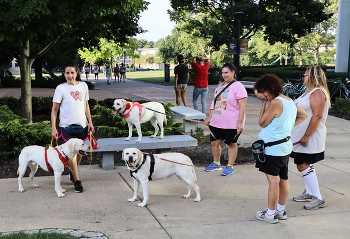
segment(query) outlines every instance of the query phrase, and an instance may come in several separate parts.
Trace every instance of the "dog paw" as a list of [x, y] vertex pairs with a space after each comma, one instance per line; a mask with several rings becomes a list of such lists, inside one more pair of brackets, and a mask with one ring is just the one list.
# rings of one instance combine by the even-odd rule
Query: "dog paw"
[[138, 206], [141, 207], [145, 207], [146, 205], [146, 203], [139, 203]]
[[165, 137], [163, 136], [158, 137], [161, 139], [162, 139]]
[[40, 186], [36, 184], [33, 184], [34, 189], [35, 188], [38, 188]]
[[23, 193], [21, 192], [24, 192], [24, 190], [25, 189], [21, 188], [20, 187], [19, 192]]
[[183, 198], [190, 198], [190, 195], [183, 195]]
[[66, 190], [61, 188], [60, 190], [62, 193], [66, 192]]
[[126, 141], [130, 141], [131, 138], [129, 137], [124, 140]]
[[197, 202], [201, 201], [201, 199], [197, 197], [197, 198], [194, 199], [195, 202]]
[[129, 202], [134, 202], [138, 199], [133, 198], [129, 198], [128, 201]]
[[138, 139], [136, 142], [136, 143], [140, 143], [141, 141], [141, 139]]
[[154, 138], [156, 137], [156, 135], [152, 135], [149, 137]]
[[61, 193], [59, 194], [58, 192], [57, 195], [59, 198], [65, 197], [65, 194]]

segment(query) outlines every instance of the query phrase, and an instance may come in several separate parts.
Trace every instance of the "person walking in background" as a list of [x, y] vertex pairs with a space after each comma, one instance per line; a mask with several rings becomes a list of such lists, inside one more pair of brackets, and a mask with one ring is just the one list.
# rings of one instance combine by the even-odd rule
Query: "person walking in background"
[[[53, 102], [51, 114], [52, 137], [56, 139], [60, 139], [66, 142], [71, 138], [78, 138], [85, 141], [88, 140], [88, 132], [94, 132], [94, 128], [91, 117], [89, 103], [88, 105], [89, 93], [87, 84], [81, 81], [78, 67], [72, 63], [68, 63], [63, 67], [64, 71], [61, 77], [63, 83], [57, 86], [53, 98]], [[78, 154], [71, 160], [69, 160], [70, 175], [70, 179], [74, 184], [75, 192], [83, 192], [83, 187], [79, 178], [78, 167], [81, 162], [82, 156]], [[57, 130], [56, 123], [58, 113], [58, 109], [60, 111], [59, 118], [59, 130]]]
[[213, 171], [222, 170], [220, 160], [222, 151], [221, 146], [222, 139], [228, 146], [228, 164], [221, 174], [227, 176], [234, 173], [233, 165], [237, 157], [238, 149], [237, 140], [244, 128], [247, 99], [247, 92], [242, 83], [236, 81], [236, 67], [231, 63], [226, 63], [222, 69], [223, 82], [220, 82], [218, 86], [215, 90], [215, 98], [210, 107], [210, 113], [204, 122], [204, 123], [208, 125], [211, 132], [210, 137], [214, 162], [204, 169], [208, 172]]
[[95, 80], [98, 80], [99, 70], [99, 66], [97, 65], [95, 65], [93, 69], [95, 77]]
[[121, 80], [122, 78], [125, 83], [126, 73], [126, 68], [124, 64], [125, 63], [121, 63], [120, 70]]
[[117, 78], [118, 78], [118, 82], [120, 82], [120, 74], [119, 76], [120, 70], [118, 64], [116, 64], [115, 68], [114, 66], [114, 71], [115, 83]]
[[110, 84], [110, 83], [112, 71], [111, 67], [108, 65], [106, 66], [106, 70], [107, 84], [111, 85]]
[[[194, 76], [194, 84], [193, 97], [193, 101], [194, 109], [198, 110], [198, 105], [197, 101], [200, 94], [201, 96], [202, 113], [206, 114], [206, 99], [208, 92], [208, 73], [210, 65], [209, 58], [202, 56], [194, 56], [189, 59], [189, 61], [192, 67], [195, 71]], [[194, 62], [194, 59], [196, 59], [196, 62]]]
[[86, 76], [86, 80], [88, 80], [88, 77], [90, 73], [90, 66], [89, 65], [85, 65], [84, 67], [84, 71]]
[[309, 202], [303, 207], [306, 209], [318, 209], [326, 206], [326, 202], [320, 192], [318, 181], [316, 174], [315, 169], [313, 164], [324, 159], [325, 144], [327, 131], [325, 123], [326, 121], [330, 104], [330, 96], [325, 74], [321, 67], [317, 66], [308, 67], [303, 76], [304, 84], [307, 88], [306, 92], [297, 99], [295, 101], [296, 104], [305, 110], [309, 114], [306, 120], [292, 130], [293, 150], [291, 157], [293, 157], [298, 170], [303, 176], [305, 188], [302, 194], [293, 198], [294, 201], [301, 202]]
[[180, 106], [180, 98], [181, 98], [184, 105], [185, 106], [187, 106], [186, 93], [189, 76], [189, 73], [188, 68], [184, 63], [184, 59], [183, 55], [179, 55], [178, 54], [177, 59], [179, 63], [174, 69], [175, 79], [174, 87], [176, 96], [176, 104]]
[[258, 136], [259, 140], [263, 140], [265, 145], [263, 159], [256, 160], [256, 167], [266, 175], [269, 184], [268, 191], [268, 206], [265, 210], [256, 212], [256, 219], [271, 223], [276, 223], [287, 218], [285, 207], [289, 192], [288, 171], [289, 156], [292, 150], [291, 132], [294, 125], [306, 119], [306, 112], [295, 105], [289, 97], [282, 95], [283, 86], [281, 81], [276, 75], [270, 74], [266, 74], [257, 81], [254, 86], [254, 91], [256, 96], [262, 103], [259, 118], [259, 124], [262, 128]]

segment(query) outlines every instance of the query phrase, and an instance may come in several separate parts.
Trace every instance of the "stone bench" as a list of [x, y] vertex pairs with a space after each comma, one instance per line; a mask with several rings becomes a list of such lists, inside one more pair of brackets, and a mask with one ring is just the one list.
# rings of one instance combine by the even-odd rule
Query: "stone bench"
[[[153, 138], [149, 136], [142, 136], [142, 143], [136, 143], [137, 137], [132, 137], [130, 141], [125, 141], [126, 137], [118, 138], [104, 138], [98, 139], [99, 149], [92, 151], [95, 152], [101, 152], [102, 156], [101, 167], [105, 170], [114, 170], [114, 152], [123, 150], [126, 148], [137, 148], [141, 150], [152, 149], [156, 149], [156, 153], [161, 153], [170, 152], [171, 148], [184, 147], [194, 146], [198, 146], [198, 140], [188, 135], [166, 135], [163, 139], [159, 139], [159, 137]], [[89, 141], [86, 141], [86, 144], [89, 144]]]
[[175, 115], [175, 116], [179, 117], [183, 119], [183, 131], [185, 132], [189, 132], [192, 130], [194, 131], [198, 126], [198, 122], [196, 122], [185, 120], [187, 119], [191, 119], [196, 120], [205, 119], [206, 117], [207, 116], [203, 113], [199, 111], [188, 107], [182, 106], [173, 106], [175, 107], [170, 107], [170, 109]]

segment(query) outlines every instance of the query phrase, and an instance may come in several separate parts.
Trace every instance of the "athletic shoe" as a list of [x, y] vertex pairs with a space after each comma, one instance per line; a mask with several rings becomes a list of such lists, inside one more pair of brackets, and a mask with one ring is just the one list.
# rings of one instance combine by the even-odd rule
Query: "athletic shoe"
[[317, 199], [319, 198], [315, 198], [311, 200], [312, 201], [304, 205], [304, 208], [308, 210], [314, 210], [325, 207], [326, 205], [326, 203], [324, 199], [323, 200]]
[[280, 221], [274, 216], [277, 214], [271, 215], [273, 216], [268, 216], [267, 213], [267, 209], [263, 210], [265, 211], [257, 211], [256, 214], [256, 219], [263, 221], [265, 221], [272, 224], [277, 223]]
[[69, 177], [70, 181], [74, 183], [74, 178], [72, 173], [70, 170], [69, 175]]
[[280, 211], [276, 210], [275, 219], [282, 220], [286, 220], [288, 218], [287, 215], [286, 211]]
[[83, 187], [80, 180], [76, 180], [78, 181], [74, 182], [75, 192], [79, 193], [83, 192]]
[[221, 165], [219, 165], [213, 162], [214, 163], [212, 163], [207, 167], [203, 169], [208, 172], [213, 171], [218, 171], [222, 170]]
[[301, 202], [309, 202], [316, 197], [312, 195], [306, 193], [306, 190], [304, 190], [302, 194], [298, 196], [294, 197], [293, 198], [294, 201]]
[[222, 171], [221, 175], [226, 176], [230, 175], [234, 173], [234, 169], [230, 166], [228, 166]]

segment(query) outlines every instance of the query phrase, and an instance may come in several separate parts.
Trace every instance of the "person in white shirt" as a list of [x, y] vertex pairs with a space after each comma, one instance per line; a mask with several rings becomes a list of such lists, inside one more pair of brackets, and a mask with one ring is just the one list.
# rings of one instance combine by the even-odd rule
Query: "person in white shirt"
[[[91, 117], [90, 108], [88, 103], [89, 97], [89, 93], [87, 84], [81, 81], [78, 67], [74, 63], [69, 63], [64, 66], [64, 71], [61, 76], [63, 83], [56, 87], [53, 99], [53, 104], [51, 113], [52, 137], [66, 142], [71, 138], [79, 138], [87, 141], [89, 132], [94, 132], [94, 128]], [[83, 188], [78, 173], [78, 166], [82, 158], [82, 155], [77, 155], [74, 159], [69, 161], [69, 168], [71, 169], [70, 176], [70, 180], [74, 182], [75, 192], [82, 192]], [[60, 110], [59, 119], [59, 129], [57, 130], [56, 122], [57, 120], [58, 110]]]

